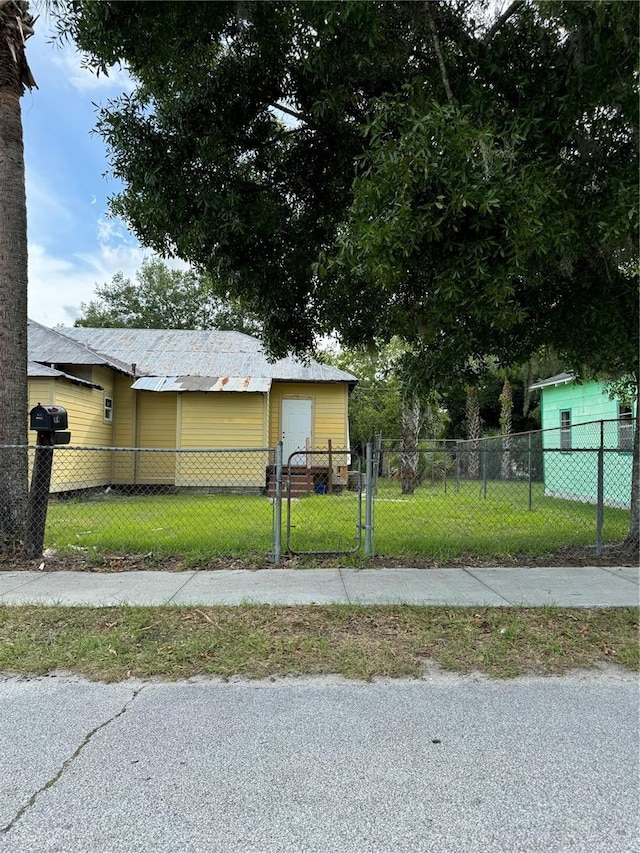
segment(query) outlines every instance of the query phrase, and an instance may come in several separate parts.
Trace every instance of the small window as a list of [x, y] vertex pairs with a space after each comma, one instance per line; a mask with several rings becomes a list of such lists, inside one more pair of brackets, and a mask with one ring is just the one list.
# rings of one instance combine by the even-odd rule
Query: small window
[[633, 417], [631, 407], [620, 402], [618, 405], [618, 446], [620, 451], [633, 451]]
[[106, 397], [104, 399], [104, 420], [110, 423], [113, 419], [113, 399]]
[[560, 446], [562, 450], [571, 450], [571, 410], [564, 410], [560, 412]]

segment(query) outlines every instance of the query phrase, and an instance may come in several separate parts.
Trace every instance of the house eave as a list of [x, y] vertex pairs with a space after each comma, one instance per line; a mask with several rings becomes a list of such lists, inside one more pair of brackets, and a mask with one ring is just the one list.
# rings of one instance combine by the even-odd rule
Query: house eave
[[555, 387], [568, 384], [576, 380], [576, 375], [569, 373], [562, 373], [544, 380], [541, 380], [529, 386], [530, 391], [542, 389], [548, 387]]

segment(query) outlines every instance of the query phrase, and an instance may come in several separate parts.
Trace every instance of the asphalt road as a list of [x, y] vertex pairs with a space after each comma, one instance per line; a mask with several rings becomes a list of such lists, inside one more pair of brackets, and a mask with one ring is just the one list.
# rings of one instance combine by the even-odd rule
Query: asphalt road
[[638, 692], [635, 676], [614, 671], [602, 674], [495, 682], [430, 674], [422, 681], [349, 683], [334, 679], [218, 682], [93, 684], [70, 678], [6, 679], [0, 682], [0, 853], [140, 853], [205, 853], [290, 851], [474, 853], [497, 851], [575, 851], [617, 853], [640, 851], [637, 811], [639, 767]]

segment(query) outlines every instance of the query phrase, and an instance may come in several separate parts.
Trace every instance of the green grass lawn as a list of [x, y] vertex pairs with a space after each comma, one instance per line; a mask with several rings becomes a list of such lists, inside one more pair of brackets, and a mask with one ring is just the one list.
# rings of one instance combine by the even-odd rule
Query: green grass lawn
[[[380, 481], [374, 509], [374, 542], [376, 555], [452, 559], [465, 554], [496, 558], [518, 554], [542, 555], [568, 545], [595, 545], [596, 511], [595, 506], [544, 497], [541, 483], [534, 484], [531, 510], [527, 483], [496, 482], [487, 484], [486, 499], [481, 484], [475, 482], [453, 483], [421, 486], [413, 496], [402, 496], [397, 482]], [[195, 565], [220, 556], [262, 560], [272, 549], [273, 503], [261, 495], [218, 494], [214, 495], [177, 494], [124, 497], [111, 493], [92, 500], [53, 501], [49, 508], [45, 545], [63, 551], [80, 549], [89, 555], [109, 553], [151, 554], [156, 558], [176, 555]], [[291, 502], [290, 522], [287, 527], [286, 500], [283, 506], [283, 551], [288, 539], [294, 552], [352, 551], [358, 545], [360, 512], [364, 524], [364, 506], [355, 492], [346, 491], [338, 495], [311, 495]], [[603, 537], [606, 542], [622, 541], [628, 532], [629, 511], [605, 508]]]
[[[467, 553], [483, 556], [506, 556], [521, 553], [539, 555], [572, 545], [594, 545], [596, 540], [596, 506], [571, 501], [545, 497], [542, 483], [533, 483], [531, 509], [529, 509], [529, 487], [527, 482], [491, 482], [487, 484], [486, 497], [481, 483], [467, 481], [461, 483], [457, 492], [455, 482], [448, 483], [446, 493], [443, 484], [424, 485], [411, 496], [402, 496], [399, 483], [380, 481], [375, 508], [375, 552], [383, 554], [426, 554], [444, 559]], [[630, 513], [626, 510], [605, 508], [603, 534], [604, 541], [614, 542], [623, 540], [628, 533]]]
[[273, 505], [265, 496], [238, 494], [206, 495], [199, 494], [149, 495], [129, 497], [111, 494], [92, 500], [74, 500], [50, 503], [44, 546], [63, 550], [86, 549], [89, 553], [152, 554], [156, 557], [180, 556], [195, 564], [217, 556], [230, 555], [246, 558], [256, 555], [263, 556], [271, 550]]

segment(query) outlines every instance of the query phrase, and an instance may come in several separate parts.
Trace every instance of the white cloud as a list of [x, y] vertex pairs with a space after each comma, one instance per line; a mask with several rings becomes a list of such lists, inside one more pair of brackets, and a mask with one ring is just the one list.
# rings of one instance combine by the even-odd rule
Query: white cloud
[[[133, 280], [145, 257], [153, 254], [138, 244], [120, 220], [104, 218], [98, 221], [96, 247], [94, 252], [79, 252], [67, 257], [59, 256], [39, 243], [29, 243], [29, 280], [28, 309], [29, 317], [49, 327], [60, 325], [71, 326], [80, 313], [81, 303], [90, 301], [94, 296], [95, 286], [109, 282], [117, 272], [122, 272], [125, 277]], [[187, 264], [177, 259], [166, 262], [173, 268], [187, 269]]]
[[113, 94], [124, 91], [131, 92], [134, 88], [134, 83], [125, 67], [112, 66], [108, 71], [108, 75], [98, 73], [97, 69], [88, 65], [86, 56], [71, 45], [64, 45], [59, 51], [52, 56], [51, 61], [54, 66], [61, 70], [72, 87], [82, 93], [99, 90], [105, 91], [110, 90]]
[[144, 256], [143, 249], [135, 246], [116, 248], [101, 247], [95, 255], [74, 256], [67, 258], [57, 256], [40, 245], [31, 243], [29, 247], [29, 276], [28, 313], [31, 318], [48, 326], [64, 325], [71, 326], [80, 313], [80, 303], [89, 301], [93, 296], [95, 286], [110, 280], [116, 272], [121, 271], [127, 276], [134, 275]]
[[55, 230], [72, 229], [74, 222], [73, 215], [67, 203], [52, 188], [49, 181], [41, 177], [32, 163], [27, 161], [26, 168], [26, 191], [28, 214], [28, 224], [30, 232], [49, 234], [55, 239]]

